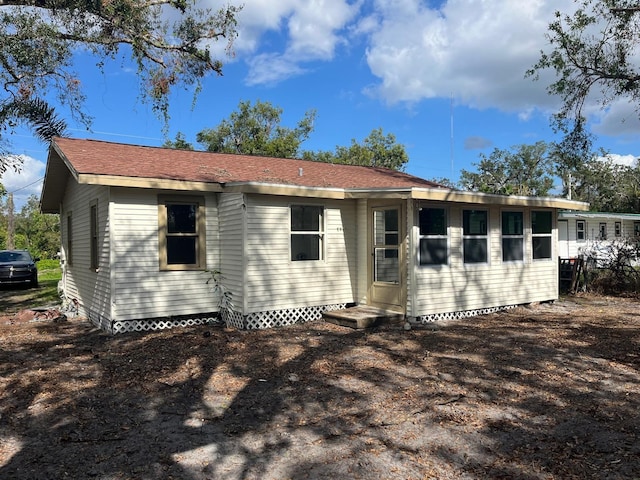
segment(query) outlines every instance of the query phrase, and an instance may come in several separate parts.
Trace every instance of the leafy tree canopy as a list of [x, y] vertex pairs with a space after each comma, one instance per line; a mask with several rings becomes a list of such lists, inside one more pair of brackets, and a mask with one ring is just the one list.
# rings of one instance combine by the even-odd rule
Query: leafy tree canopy
[[229, 5], [216, 11], [199, 9], [194, 0], [0, 0], [0, 85], [0, 155], [7, 154], [6, 138], [17, 125], [26, 125], [45, 140], [64, 132], [66, 125], [57, 109], [65, 106], [74, 119], [88, 126], [92, 120], [83, 108], [84, 98], [81, 80], [73, 68], [73, 56], [78, 51], [87, 51], [95, 56], [98, 68], [122, 53], [129, 54], [137, 66], [142, 100], [150, 101], [155, 112], [168, 123], [169, 94], [174, 86], [195, 86], [197, 93], [202, 77], [211, 72], [222, 74], [222, 63], [212, 55], [210, 48], [213, 42], [224, 40], [229, 51], [236, 36], [236, 15], [240, 8]]
[[195, 150], [192, 144], [186, 140], [185, 136], [182, 132], [178, 132], [174, 141], [168, 140], [168, 139], [161, 145], [165, 148], [169, 148], [185, 150]]
[[538, 142], [532, 145], [520, 145], [509, 150], [495, 149], [489, 156], [481, 155], [481, 162], [473, 164], [477, 167], [477, 172], [461, 170], [460, 183], [463, 189], [488, 193], [506, 195], [547, 196], [553, 187], [553, 162], [549, 155], [549, 146], [544, 142]]
[[311, 160], [331, 163], [383, 167], [401, 171], [404, 170], [409, 160], [404, 145], [397, 143], [396, 136], [390, 133], [385, 135], [382, 128], [371, 130], [371, 133], [360, 143], [353, 139], [351, 141], [351, 145], [347, 147], [341, 146], [336, 146], [335, 152], [322, 151], [316, 152], [304, 152], [303, 158]]
[[550, 94], [560, 96], [563, 102], [562, 108], [555, 117], [555, 126], [566, 133], [570, 133], [577, 149], [581, 148], [586, 136], [584, 107], [587, 100], [597, 100], [603, 108], [611, 104], [618, 99], [627, 99], [640, 108], [640, 65], [637, 61], [640, 42], [640, 5], [637, 0], [575, 0], [579, 8], [572, 14], [556, 12], [555, 19], [549, 26], [547, 37], [550, 43], [550, 51], [542, 52], [539, 61], [526, 73], [536, 79], [541, 70], [550, 69], [555, 70], [556, 80], [547, 88]]
[[[33, 255], [41, 258], [54, 259], [59, 249], [60, 242], [59, 223], [59, 215], [47, 214], [40, 213], [40, 207], [38, 198], [32, 194], [20, 211], [14, 217], [14, 248], [29, 250]], [[0, 248], [6, 248], [8, 236], [8, 202], [0, 199]]]
[[297, 157], [301, 143], [307, 139], [312, 131], [316, 114], [313, 110], [307, 111], [295, 128], [289, 128], [281, 125], [281, 116], [284, 110], [269, 103], [258, 100], [253, 106], [250, 101], [241, 101], [238, 106], [238, 111], [232, 113], [229, 118], [222, 121], [217, 127], [200, 131], [197, 135], [197, 141], [204, 146], [207, 151], [253, 155], [260, 155], [285, 158], [292, 158]]

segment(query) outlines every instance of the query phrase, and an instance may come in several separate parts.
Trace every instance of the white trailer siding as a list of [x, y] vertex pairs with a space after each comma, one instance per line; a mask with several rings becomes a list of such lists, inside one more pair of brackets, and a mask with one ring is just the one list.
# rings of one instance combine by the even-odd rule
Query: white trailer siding
[[[158, 210], [158, 196], [160, 192], [146, 190], [114, 189], [112, 199], [113, 247], [112, 253], [114, 296], [114, 320], [122, 321], [215, 312], [218, 308], [217, 296], [212, 292], [212, 286], [207, 284], [210, 275], [204, 271], [159, 271]], [[219, 248], [217, 204], [215, 195], [211, 194], [205, 196], [206, 241], [207, 269], [213, 270], [219, 267]]]
[[413, 317], [498, 307], [541, 301], [552, 300], [558, 298], [558, 268], [555, 242], [557, 231], [554, 224], [551, 240], [552, 250], [550, 259], [532, 260], [530, 209], [523, 209], [524, 231], [524, 262], [502, 262], [501, 208], [495, 207], [489, 208], [489, 227], [488, 232], [489, 262], [480, 264], [465, 264], [463, 260], [462, 209], [467, 208], [482, 209], [477, 206], [448, 206], [449, 224], [449, 265], [433, 266], [419, 265], [419, 234], [417, 225], [413, 227], [410, 235], [413, 254], [412, 281], [409, 286], [410, 306], [407, 315]]
[[[69, 179], [61, 210], [62, 253], [64, 274], [63, 279], [64, 293], [68, 300], [78, 301], [79, 314], [89, 317], [96, 325], [103, 326], [103, 320], [111, 316], [111, 284], [110, 280], [111, 266], [110, 262], [111, 228], [109, 217], [109, 187], [80, 185]], [[91, 206], [97, 207], [98, 222], [97, 229], [98, 235], [97, 250], [98, 268], [91, 268]], [[67, 250], [71, 237], [72, 253]]]
[[[640, 215], [636, 214], [581, 213], [561, 212], [558, 217], [567, 224], [567, 238], [560, 241], [559, 247], [561, 256], [566, 256], [574, 258], [590, 250], [596, 244], [605, 243], [617, 240], [632, 238], [636, 236], [636, 230], [640, 231]], [[606, 234], [604, 240], [601, 236], [600, 230], [602, 224]], [[621, 235], [616, 235], [616, 225], [619, 221]], [[581, 238], [577, 238], [580, 225]]]
[[[246, 195], [245, 283], [245, 313], [292, 308], [355, 302], [356, 294], [358, 264], [356, 240], [357, 230], [356, 201], [344, 201], [307, 199], [253, 195]], [[290, 250], [290, 208], [292, 204], [303, 205], [318, 205], [324, 207], [323, 259], [316, 261], [292, 261]]]

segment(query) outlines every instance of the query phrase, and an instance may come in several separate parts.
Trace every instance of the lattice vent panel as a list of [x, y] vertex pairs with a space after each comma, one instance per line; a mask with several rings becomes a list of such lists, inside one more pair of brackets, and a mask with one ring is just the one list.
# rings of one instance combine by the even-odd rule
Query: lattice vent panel
[[344, 309], [346, 304], [328, 305], [285, 309], [272, 311], [258, 312], [249, 314], [244, 317], [244, 328], [249, 329], [261, 329], [279, 327], [291, 325], [298, 323], [304, 323], [321, 319], [324, 312], [330, 310]]
[[481, 309], [442, 313], [420, 316], [416, 317], [416, 323], [425, 324], [443, 320], [451, 320], [467, 318], [481, 315], [485, 315], [514, 308], [517, 306], [515, 305], [508, 305], [510, 306], [505, 306], [485, 308]]
[[188, 315], [183, 316], [165, 317], [141, 320], [121, 321], [116, 321], [112, 323], [111, 333], [115, 334], [122, 333], [146, 331], [159, 330], [178, 327], [186, 327], [198, 325], [217, 323], [217, 318], [215, 313], [192, 316]]
[[238, 312], [228, 309], [221, 311], [222, 319], [226, 326], [230, 328], [243, 329], [244, 327], [244, 318], [242, 314]]

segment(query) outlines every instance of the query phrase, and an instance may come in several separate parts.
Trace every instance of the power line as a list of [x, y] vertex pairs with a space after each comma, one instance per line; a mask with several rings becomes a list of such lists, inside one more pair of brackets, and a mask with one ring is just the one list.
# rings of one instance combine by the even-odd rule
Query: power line
[[13, 194], [19, 191], [27, 188], [43, 180], [45, 178], [43, 177], [40, 178], [34, 181], [29, 184], [25, 185], [10, 192], [8, 192], [6, 193]]

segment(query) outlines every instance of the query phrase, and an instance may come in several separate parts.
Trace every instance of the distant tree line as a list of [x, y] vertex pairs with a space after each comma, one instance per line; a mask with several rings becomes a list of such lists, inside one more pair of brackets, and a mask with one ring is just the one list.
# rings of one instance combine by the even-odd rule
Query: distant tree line
[[[60, 238], [59, 215], [40, 213], [39, 199], [33, 195], [28, 198], [26, 203], [18, 212], [14, 212], [13, 223], [13, 248], [27, 250], [35, 256], [44, 259], [55, 259], [60, 248]], [[10, 240], [9, 226], [10, 218], [9, 197], [3, 193], [5, 188], [1, 188], [3, 194], [0, 198], [0, 249], [5, 249], [9, 247]]]
[[[331, 163], [383, 167], [403, 171], [409, 159], [404, 146], [397, 142], [395, 135], [384, 133], [382, 128], [374, 129], [361, 143], [352, 138], [350, 146], [336, 146], [334, 151], [306, 151], [301, 149], [302, 143], [309, 138], [314, 129], [316, 114], [313, 110], [307, 111], [294, 128], [281, 126], [282, 109], [270, 103], [259, 101], [252, 105], [250, 101], [241, 101], [236, 111], [214, 128], [207, 128], [197, 133], [196, 140], [204, 150], [212, 152], [268, 156], [282, 158], [302, 158], [307, 160]], [[179, 132], [174, 140], [165, 142], [164, 147], [194, 150], [194, 145], [186, 140], [183, 133]]]
[[612, 157], [603, 151], [588, 154], [585, 158], [578, 158], [574, 152], [567, 153], [566, 144], [538, 142], [532, 145], [518, 145], [508, 149], [495, 149], [488, 155], [480, 154], [480, 162], [474, 163], [475, 171], [462, 169], [459, 181], [455, 182], [446, 178], [432, 179], [455, 189], [505, 195], [544, 196], [559, 196], [589, 203], [591, 211], [612, 212], [640, 213], [640, 166], [637, 160], [634, 165], [629, 166], [615, 163]]

